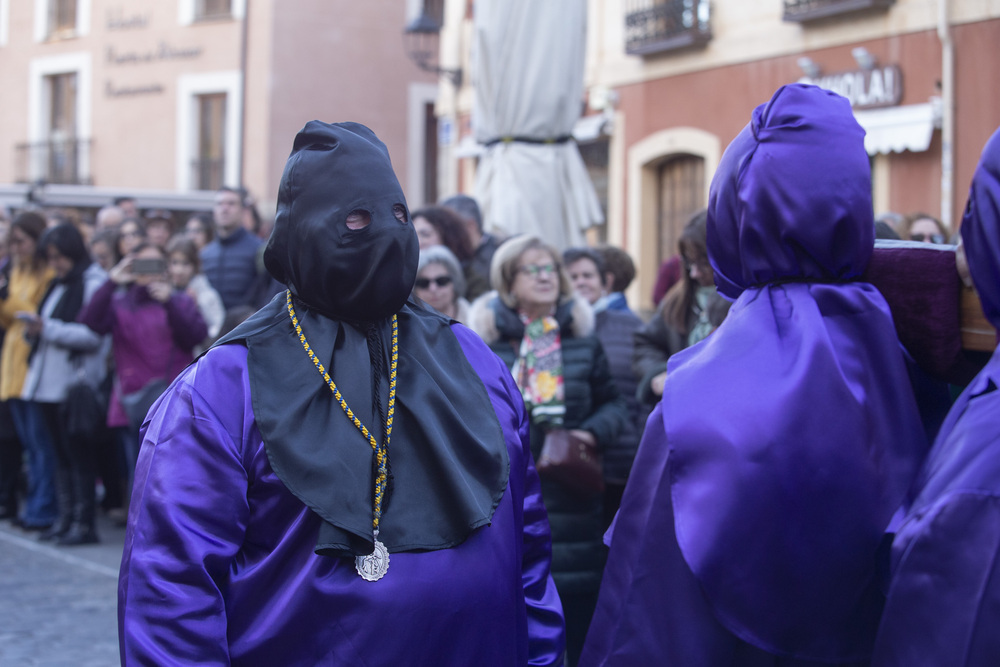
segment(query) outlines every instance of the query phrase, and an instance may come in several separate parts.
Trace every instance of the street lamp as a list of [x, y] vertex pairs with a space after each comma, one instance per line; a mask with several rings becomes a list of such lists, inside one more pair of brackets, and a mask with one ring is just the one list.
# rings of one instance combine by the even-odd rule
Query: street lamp
[[877, 63], [876, 57], [869, 52], [865, 47], [860, 46], [852, 49], [852, 55], [859, 67], [864, 70], [870, 70], [874, 69]]
[[800, 56], [797, 61], [797, 64], [804, 74], [811, 79], [815, 79], [819, 77], [821, 73], [821, 67], [809, 57], [805, 56]]
[[456, 88], [461, 86], [463, 76], [461, 68], [450, 69], [440, 67], [438, 63], [440, 23], [423, 10], [420, 15], [407, 26], [404, 31], [404, 49], [409, 59], [413, 61], [420, 69], [446, 76]]

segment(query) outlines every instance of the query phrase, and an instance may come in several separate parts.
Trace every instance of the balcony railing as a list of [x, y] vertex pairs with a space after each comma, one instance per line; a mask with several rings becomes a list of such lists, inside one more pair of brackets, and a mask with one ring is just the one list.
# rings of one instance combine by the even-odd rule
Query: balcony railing
[[626, 5], [625, 28], [626, 53], [633, 55], [646, 55], [704, 45], [711, 39], [710, 8], [708, 0], [629, 0]]
[[192, 160], [191, 164], [192, 170], [192, 184], [195, 190], [217, 190], [225, 184], [224, 180], [225, 158], [214, 159], [210, 158]]
[[887, 10], [896, 0], [784, 0], [784, 9], [783, 20], [791, 22], [806, 22], [823, 19], [840, 15], [873, 10]]
[[16, 181], [24, 183], [41, 181], [54, 184], [91, 185], [90, 160], [91, 139], [62, 139], [33, 143], [25, 143], [16, 145]]

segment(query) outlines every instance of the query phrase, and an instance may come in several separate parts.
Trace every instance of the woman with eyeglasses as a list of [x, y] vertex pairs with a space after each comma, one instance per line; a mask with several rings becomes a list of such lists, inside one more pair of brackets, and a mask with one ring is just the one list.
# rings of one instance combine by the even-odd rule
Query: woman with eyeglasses
[[465, 289], [465, 280], [458, 260], [450, 250], [443, 246], [433, 246], [419, 252], [417, 275], [412, 293], [427, 305], [448, 318], [463, 324], [467, 323], [470, 305], [464, 297]]
[[[491, 263], [491, 282], [497, 290], [481, 295], [470, 308], [470, 325], [509, 367], [524, 398], [530, 421], [530, 440], [533, 457], [539, 460], [547, 433], [562, 430], [596, 445], [599, 451], [614, 443], [628, 416], [626, 406], [611, 375], [604, 350], [594, 334], [594, 312], [584, 298], [575, 296], [557, 251], [536, 236], [526, 235], [512, 238], [499, 247]], [[552, 529], [552, 575], [563, 604], [566, 623], [567, 665], [576, 664], [597, 599], [606, 552], [602, 539], [602, 493], [585, 494], [542, 474], [542, 494]]]
[[670, 356], [704, 339], [721, 324], [729, 310], [729, 303], [717, 294], [712, 267], [708, 260], [706, 241], [707, 209], [695, 214], [686, 225], [678, 242], [679, 254], [682, 260], [682, 279], [669, 290], [654, 315], [646, 325], [635, 334], [635, 349], [633, 361], [633, 371], [638, 379], [637, 397], [642, 404], [652, 405], [659, 401], [666, 377], [666, 364]]
[[902, 239], [925, 243], [942, 244], [947, 243], [948, 233], [942, 222], [934, 217], [921, 212], [917, 212], [906, 216], [901, 224], [899, 232]]

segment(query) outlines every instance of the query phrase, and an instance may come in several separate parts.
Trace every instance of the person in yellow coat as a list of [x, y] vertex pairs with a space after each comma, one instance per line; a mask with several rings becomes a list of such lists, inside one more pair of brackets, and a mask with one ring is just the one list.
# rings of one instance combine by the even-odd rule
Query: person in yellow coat
[[51, 526], [58, 513], [54, 488], [55, 454], [51, 439], [37, 404], [20, 400], [31, 348], [25, 337], [25, 321], [32, 321], [54, 275], [38, 248], [38, 241], [46, 227], [46, 219], [36, 212], [23, 212], [11, 224], [8, 239], [11, 261], [8, 269], [0, 277], [0, 326], [6, 331], [0, 356], [0, 401], [8, 401], [17, 434], [27, 453], [29, 489], [22, 514], [14, 520], [27, 530], [44, 530]]

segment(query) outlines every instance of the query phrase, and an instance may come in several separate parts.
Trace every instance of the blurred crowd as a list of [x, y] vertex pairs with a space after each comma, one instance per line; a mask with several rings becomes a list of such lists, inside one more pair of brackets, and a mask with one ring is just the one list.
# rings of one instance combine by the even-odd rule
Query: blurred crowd
[[[61, 546], [96, 543], [95, 515], [101, 510], [120, 522], [127, 511], [142, 421], [159, 394], [197, 355], [283, 289], [263, 270], [263, 247], [268, 231], [248, 193], [225, 187], [217, 192], [213, 209], [183, 217], [162, 209], [137, 210], [134, 200], [120, 199], [99, 210], [91, 221], [66, 210], [28, 210], [0, 219], [0, 332], [4, 335], [0, 368], [0, 516]], [[641, 311], [625, 297], [637, 271], [631, 256], [615, 246], [557, 248], [530, 234], [507, 239], [484, 227], [481, 212], [473, 197], [459, 195], [411, 212], [421, 251], [412, 297], [440, 314], [474, 330], [510, 368], [530, 413], [532, 454], [539, 458], [547, 432], [559, 427], [602, 452], [604, 491], [588, 494], [555, 479], [542, 479], [542, 492], [552, 530], [552, 572], [566, 615], [568, 664], [580, 655], [598, 597], [607, 551], [601, 539], [619, 508], [647, 418], [664, 393], [669, 358], [709, 337], [727, 317], [731, 303], [718, 293], [706, 244], [706, 210], [695, 213], [681, 231], [675, 255], [662, 264], [652, 296], [655, 311]], [[959, 241], [938, 219], [917, 211], [909, 215], [887, 213], [877, 217], [875, 237], [936, 244]]]
[[124, 524], [139, 445], [139, 429], [149, 407], [175, 376], [211, 343], [266, 303], [281, 288], [263, 271], [261, 218], [251, 197], [243, 190], [224, 188], [216, 193], [213, 209], [181, 217], [163, 208], [137, 209], [135, 200], [123, 197], [98, 210], [92, 219], [70, 209], [28, 209], [10, 217], [0, 213], [0, 335], [4, 336], [0, 364], [0, 516], [45, 540], [66, 546], [97, 542], [96, 513], [104, 510], [113, 521]]

